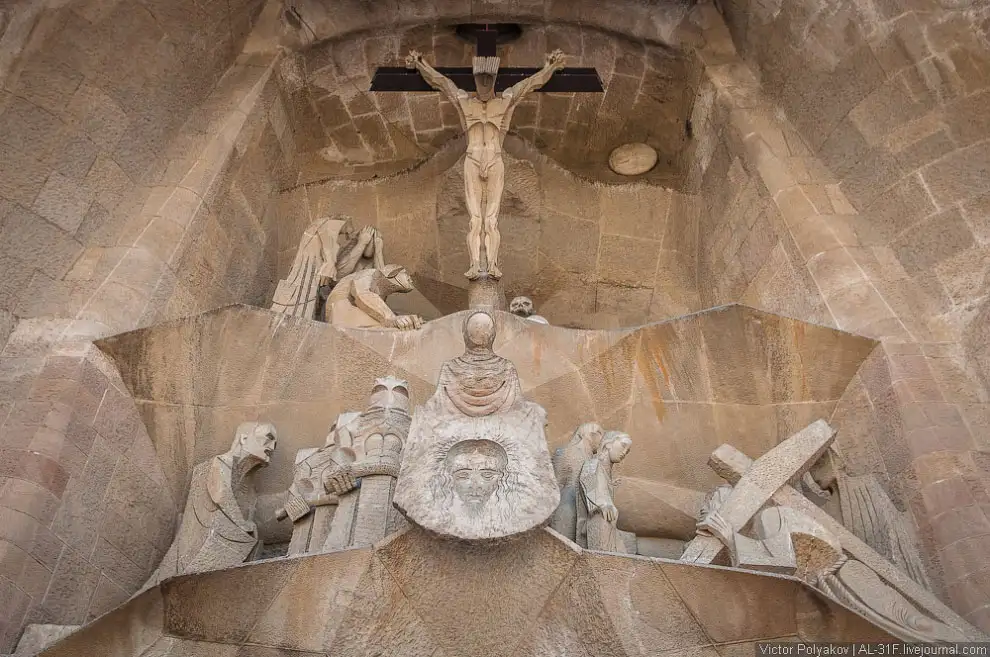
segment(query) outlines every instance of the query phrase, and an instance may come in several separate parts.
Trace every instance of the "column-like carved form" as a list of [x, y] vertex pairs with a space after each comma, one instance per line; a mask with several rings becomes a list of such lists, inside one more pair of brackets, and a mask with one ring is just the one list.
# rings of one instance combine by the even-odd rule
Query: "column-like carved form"
[[343, 413], [331, 430], [325, 446], [317, 450], [300, 450], [295, 476], [285, 507], [277, 513], [279, 518], [290, 517], [294, 523], [289, 553], [293, 555], [370, 545], [404, 526], [405, 522], [392, 505], [392, 496], [410, 423], [408, 383], [393, 377], [376, 379], [368, 409], [360, 413]]

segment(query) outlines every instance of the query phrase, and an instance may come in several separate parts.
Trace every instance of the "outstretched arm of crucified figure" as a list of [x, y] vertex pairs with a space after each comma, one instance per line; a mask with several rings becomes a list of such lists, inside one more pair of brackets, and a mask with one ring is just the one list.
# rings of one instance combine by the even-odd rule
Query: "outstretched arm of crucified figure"
[[413, 50], [408, 55], [406, 59], [406, 65], [411, 68], [415, 68], [422, 76], [430, 86], [444, 93], [448, 100], [458, 106], [457, 99], [458, 89], [455, 83], [445, 76], [440, 73], [424, 60], [422, 54], [417, 51]]
[[533, 75], [520, 81], [503, 92], [503, 97], [510, 99], [513, 105], [519, 102], [529, 94], [545, 85], [556, 72], [565, 67], [566, 55], [559, 49], [553, 51], [546, 56], [546, 62], [543, 68]]

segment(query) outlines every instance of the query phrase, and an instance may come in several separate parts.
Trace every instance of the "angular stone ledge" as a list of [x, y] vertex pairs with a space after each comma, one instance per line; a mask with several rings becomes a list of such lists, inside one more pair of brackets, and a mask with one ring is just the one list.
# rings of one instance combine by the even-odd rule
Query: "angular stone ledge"
[[151, 643], [174, 644], [169, 655], [194, 655], [193, 646], [216, 644], [217, 654], [242, 654], [234, 646], [250, 646], [264, 654], [299, 650], [302, 654], [381, 655], [653, 655], [659, 652], [759, 641], [801, 638], [823, 641], [883, 641], [891, 638], [850, 611], [809, 591], [795, 579], [728, 568], [690, 565], [667, 560], [587, 552], [546, 529], [505, 546], [476, 547], [436, 540], [419, 529], [398, 533], [372, 548], [258, 562], [226, 570], [177, 577], [138, 597], [41, 654], [45, 657], [91, 654], [119, 657], [137, 655]]
[[193, 647], [211, 643], [224, 654], [241, 654], [234, 646], [251, 646], [265, 654], [291, 649], [305, 654], [380, 655], [548, 655], [636, 655], [765, 640], [808, 638], [821, 641], [890, 640], [889, 636], [841, 606], [816, 595], [792, 578], [710, 566], [696, 566], [666, 560], [587, 552], [546, 529], [506, 546], [475, 547], [436, 540], [421, 530], [410, 529], [371, 548], [257, 562], [229, 569], [174, 578], [138, 597], [41, 654], [47, 657], [86, 654], [120, 657], [136, 655], [152, 643], [173, 645], [171, 655], [193, 655]]
[[[498, 333], [495, 351], [516, 363], [525, 395], [548, 410], [547, 438], [551, 450], [567, 441], [577, 425], [590, 420], [631, 434], [636, 446], [620, 474], [702, 492], [721, 482], [705, 465], [711, 451], [726, 441], [755, 459], [791, 433], [817, 419], [829, 417], [847, 385], [877, 343], [866, 338], [733, 304], [635, 329], [583, 330], [532, 324], [507, 313], [497, 313]], [[281, 440], [270, 466], [258, 475], [261, 492], [278, 492], [289, 483], [296, 450], [322, 444], [329, 426], [340, 412], [364, 407], [363, 395], [377, 377], [392, 374], [408, 380], [414, 406], [432, 395], [441, 363], [460, 354], [462, 312], [431, 321], [418, 331], [348, 330], [245, 306], [232, 306], [100, 340], [97, 346], [113, 358], [136, 401], [177, 499], [183, 499], [192, 465], [224, 450], [238, 422], [254, 420], [274, 421]], [[655, 505], [647, 486], [622, 491], [625, 502], [642, 510], [625, 529], [653, 536], [662, 517], [647, 511]]]

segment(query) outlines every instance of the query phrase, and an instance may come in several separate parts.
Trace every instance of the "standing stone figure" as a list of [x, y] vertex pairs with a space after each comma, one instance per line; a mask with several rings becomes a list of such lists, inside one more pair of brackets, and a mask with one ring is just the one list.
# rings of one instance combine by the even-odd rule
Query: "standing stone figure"
[[346, 276], [370, 268], [381, 269], [385, 267], [382, 237], [377, 229], [367, 226], [357, 230], [349, 217], [338, 218], [322, 217], [316, 221], [304, 232], [291, 269], [287, 277], [280, 281], [275, 292], [271, 309], [276, 312], [312, 319], [323, 319], [319, 311], [322, 299], [326, 297], [326, 291]]
[[443, 93], [458, 110], [462, 125], [466, 132], [467, 146], [464, 169], [466, 202], [470, 217], [470, 225], [467, 241], [471, 263], [465, 277], [474, 281], [483, 275], [480, 252], [483, 229], [488, 268], [487, 275], [497, 280], [503, 275], [498, 266], [498, 255], [500, 238], [497, 223], [504, 182], [504, 164], [502, 158], [502, 146], [515, 108], [522, 99], [548, 82], [556, 71], [565, 67], [565, 56], [560, 50], [547, 54], [545, 66], [538, 72], [498, 94], [494, 90], [499, 64], [499, 57], [474, 57], [473, 68], [477, 91], [473, 94], [459, 89], [456, 84], [424, 61], [421, 54], [415, 51], [410, 52], [406, 60], [407, 67], [415, 68], [430, 85]]
[[261, 547], [254, 518], [256, 497], [252, 475], [256, 469], [267, 465], [276, 447], [277, 437], [275, 426], [269, 423], [247, 422], [238, 426], [230, 450], [194, 467], [188, 498], [177, 535], [158, 568], [145, 585], [150, 587], [165, 579], [179, 574], [218, 569], [233, 566], [253, 558]]
[[319, 552], [328, 536], [333, 518], [341, 495], [354, 489], [356, 484], [346, 467], [355, 459], [353, 451], [339, 444], [338, 427], [343, 427], [358, 417], [360, 413], [345, 413], [340, 415], [330, 430], [322, 448], [307, 448], [297, 452], [292, 485], [288, 491], [284, 506], [276, 512], [276, 519], [281, 520], [287, 517], [293, 522], [293, 529], [288, 551], [290, 556]]
[[327, 488], [340, 492], [340, 499], [327, 537], [323, 545], [323, 552], [355, 546], [369, 545], [406, 526], [405, 521], [392, 504], [394, 490], [411, 421], [408, 385], [406, 381], [389, 376], [377, 379], [372, 391], [368, 408], [338, 430], [337, 436], [341, 447], [351, 450], [355, 459], [335, 473], [333, 485]]
[[617, 481], [612, 472], [613, 466], [623, 460], [628, 453], [631, 446], [631, 439], [626, 433], [611, 431], [605, 434], [595, 455], [587, 460], [582, 467], [579, 479], [583, 509], [579, 514], [577, 531], [580, 540], [583, 536], [586, 541], [582, 544], [589, 549], [622, 553], [627, 552], [617, 527], [618, 512], [614, 502], [614, 491]]
[[533, 302], [529, 297], [523, 296], [518, 296], [511, 300], [509, 308], [510, 313], [536, 323], [545, 324], [550, 323], [543, 317], [534, 313], [534, 306]]
[[396, 315], [386, 304], [387, 297], [394, 293], [408, 293], [414, 289], [411, 277], [403, 266], [392, 264], [380, 269], [363, 270], [346, 276], [334, 287], [326, 301], [325, 314], [325, 321], [336, 326], [348, 328], [393, 328], [401, 330], [412, 330], [422, 327], [422, 319], [417, 315]]
[[369, 407], [362, 413], [343, 413], [332, 428], [324, 447], [317, 450], [300, 450], [294, 480], [284, 507], [276, 513], [278, 519], [291, 518], [294, 523], [289, 555], [328, 551], [372, 544], [404, 526], [405, 522], [392, 505], [392, 496], [410, 423], [408, 383], [390, 376], [377, 379], [370, 398]]
[[582, 424], [577, 428], [568, 444], [555, 450], [552, 459], [553, 468], [560, 492], [561, 500], [551, 520], [551, 528], [570, 540], [577, 542], [577, 529], [578, 507], [584, 504], [579, 495], [579, 477], [584, 463], [593, 457], [604, 435], [604, 431], [600, 425], [594, 422]]

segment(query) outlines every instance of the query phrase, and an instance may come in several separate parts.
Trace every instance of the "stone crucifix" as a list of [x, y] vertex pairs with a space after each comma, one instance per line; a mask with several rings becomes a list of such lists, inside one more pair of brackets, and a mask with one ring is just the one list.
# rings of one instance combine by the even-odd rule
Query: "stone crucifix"
[[[549, 53], [541, 69], [500, 69], [495, 46], [496, 31], [486, 27], [477, 31], [478, 45], [471, 69], [451, 68], [437, 69], [426, 63], [420, 53], [412, 50], [406, 59], [407, 71], [391, 67], [378, 69], [370, 91], [419, 91], [423, 82], [431, 88], [442, 92], [458, 111], [467, 139], [467, 147], [464, 168], [466, 204], [470, 217], [470, 226], [467, 241], [471, 266], [464, 276], [473, 281], [486, 275], [493, 279], [501, 279], [498, 256], [500, 241], [498, 218], [504, 183], [503, 143], [514, 111], [520, 101], [534, 91], [603, 91], [595, 69], [564, 69], [565, 56], [559, 49]], [[482, 236], [484, 240], [487, 270], [482, 267], [481, 256]], [[557, 72], [562, 75], [550, 84]], [[513, 84], [504, 87], [506, 79]]]

